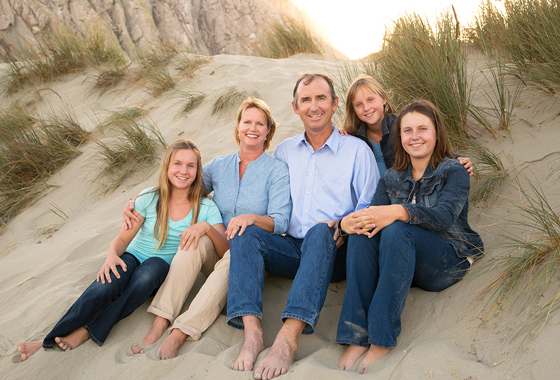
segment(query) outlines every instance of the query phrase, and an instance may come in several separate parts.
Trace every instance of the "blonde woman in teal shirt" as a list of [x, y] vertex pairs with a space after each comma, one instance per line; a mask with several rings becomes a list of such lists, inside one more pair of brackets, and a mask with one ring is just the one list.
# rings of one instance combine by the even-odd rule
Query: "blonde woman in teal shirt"
[[207, 193], [203, 182], [201, 160], [199, 150], [190, 140], [179, 140], [169, 146], [162, 162], [158, 187], [145, 190], [138, 199], [138, 211], [130, 229], [122, 228], [117, 236], [110, 244], [106, 260], [97, 274], [97, 278], [84, 292], [44, 339], [40, 341], [16, 344], [22, 360], [26, 360], [42, 347], [47, 349], [53, 347], [55, 343], [63, 350], [74, 349], [91, 338], [97, 345], [102, 345], [114, 325], [120, 320], [129, 315], [145, 301], [163, 282], [180, 241], [179, 232], [203, 228], [209, 226], [214, 232], [208, 234], [218, 250], [225, 251], [227, 244], [224, 234], [225, 230], [218, 210], [214, 202], [206, 198]]

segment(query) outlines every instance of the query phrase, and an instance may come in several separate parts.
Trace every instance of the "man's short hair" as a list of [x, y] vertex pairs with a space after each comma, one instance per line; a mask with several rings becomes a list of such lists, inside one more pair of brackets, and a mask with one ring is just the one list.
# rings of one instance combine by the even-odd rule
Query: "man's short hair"
[[333, 104], [337, 97], [334, 89], [334, 85], [332, 79], [328, 75], [319, 73], [305, 73], [299, 77], [295, 85], [293, 92], [293, 101], [296, 108], [298, 107], [297, 90], [302, 80], [304, 85], [307, 85], [317, 78], [322, 78], [328, 83], [331, 94]]

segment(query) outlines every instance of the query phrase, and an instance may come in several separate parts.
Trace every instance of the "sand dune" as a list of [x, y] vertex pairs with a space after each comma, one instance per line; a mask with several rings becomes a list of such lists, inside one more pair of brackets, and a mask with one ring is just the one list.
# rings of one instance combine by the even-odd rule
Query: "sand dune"
[[[229, 368], [242, 344], [243, 333], [226, 325], [224, 312], [198, 342], [186, 342], [177, 358], [163, 362], [156, 359], [155, 351], [133, 356], [128, 349], [132, 342], [142, 338], [151, 325], [154, 317], [146, 312], [148, 302], [115, 327], [102, 348], [89, 341], [75, 350], [66, 352], [41, 350], [24, 363], [14, 363], [15, 342], [42, 338], [93, 279], [104, 259], [107, 246], [118, 231], [124, 204], [142, 189], [155, 183], [154, 175], [138, 183], [138, 178], [132, 179], [113, 193], [102, 198], [94, 180], [101, 160], [93, 142], [82, 147], [83, 153], [50, 179], [49, 183], [59, 186], [10, 222], [0, 239], [0, 378], [21, 379], [86, 379], [97, 378], [174, 379], [251, 378], [250, 373], [236, 373]], [[509, 339], [516, 326], [527, 317], [523, 312], [501, 311], [498, 316], [480, 322], [480, 312], [485, 302], [476, 297], [488, 280], [489, 275], [477, 275], [477, 269], [489, 260], [483, 257], [474, 267], [464, 281], [440, 293], [430, 293], [412, 288], [403, 315], [403, 327], [397, 348], [370, 368], [370, 373], [363, 375], [337, 369], [337, 361], [344, 348], [335, 343], [336, 326], [344, 294], [345, 283], [331, 284], [316, 334], [302, 337], [295, 364], [283, 379], [494, 379], [509, 378], [542, 380], [558, 378], [560, 350], [560, 315], [554, 312], [545, 326], [522, 354], [517, 353], [522, 338]], [[217, 55], [191, 79], [182, 79], [175, 90], [204, 92], [208, 96], [203, 104], [185, 117], [180, 116], [181, 100], [169, 92], [155, 100], [141, 88], [124, 85], [100, 95], [92, 89], [96, 72], [91, 71], [47, 85], [50, 90], [40, 91], [44, 104], [73, 109], [84, 127], [93, 131], [96, 120], [121, 107], [142, 107], [150, 110], [149, 117], [160, 129], [167, 143], [184, 136], [197, 142], [206, 163], [215, 156], [235, 152], [237, 148], [232, 136], [233, 117], [210, 117], [212, 103], [221, 90], [228, 86], [258, 91], [270, 106], [279, 126], [271, 148], [286, 138], [302, 132], [302, 124], [290, 105], [293, 86], [299, 74], [310, 71], [336, 73], [336, 63], [305, 55], [279, 60], [243, 56]], [[499, 154], [510, 173], [521, 171], [539, 182], [556, 210], [560, 202], [559, 161], [560, 122], [554, 97], [526, 90], [515, 113], [511, 133], [505, 133], [497, 140], [482, 132], [473, 132], [477, 140]], [[474, 208], [471, 213], [471, 224], [483, 237], [490, 256], [504, 243], [503, 238], [496, 235], [498, 218], [518, 218], [509, 208], [507, 198], [517, 196], [514, 187], [506, 186], [498, 200], [488, 209]], [[281, 324], [280, 317], [291, 284], [289, 280], [268, 276], [265, 282], [263, 326], [269, 346]], [[68, 216], [64, 219], [49, 210], [57, 206]], [[193, 292], [202, 284], [200, 277]], [[484, 97], [477, 99], [484, 106]], [[21, 95], [31, 95], [31, 89]]]

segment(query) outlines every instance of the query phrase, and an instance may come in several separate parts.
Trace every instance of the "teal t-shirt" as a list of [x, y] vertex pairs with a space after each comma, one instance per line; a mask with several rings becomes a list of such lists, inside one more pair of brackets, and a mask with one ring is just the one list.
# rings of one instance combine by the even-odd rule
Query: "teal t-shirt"
[[[192, 210], [184, 219], [177, 221], [169, 220], [169, 224], [167, 242], [158, 250], [156, 250], [158, 243], [153, 232], [157, 217], [156, 206], [159, 196], [158, 192], [150, 192], [156, 188], [150, 188], [142, 191], [140, 196], [135, 200], [135, 210], [146, 219], [137, 234], [127, 248], [126, 251], [132, 254], [141, 262], [151, 257], [160, 257], [170, 264], [178, 249], [180, 238], [179, 234], [191, 225], [192, 219]], [[218, 208], [212, 200], [206, 198], [201, 201], [198, 222], [206, 221], [211, 225], [222, 223], [222, 219]]]

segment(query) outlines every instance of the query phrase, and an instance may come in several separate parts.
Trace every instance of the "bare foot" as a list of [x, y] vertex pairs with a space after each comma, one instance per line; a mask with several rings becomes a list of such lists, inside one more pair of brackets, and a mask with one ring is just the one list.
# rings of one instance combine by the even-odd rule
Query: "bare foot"
[[251, 371], [258, 356], [266, 347], [264, 343], [264, 335], [258, 318], [251, 316], [244, 316], [243, 319], [245, 331], [245, 341], [237, 358], [232, 364], [232, 369], [238, 371]]
[[132, 352], [136, 354], [145, 354], [145, 347], [146, 347], [155, 343], [159, 340], [167, 328], [169, 324], [168, 320], [160, 316], [156, 316], [151, 329], [141, 342], [134, 344], [131, 348]]
[[357, 368], [357, 372], [361, 374], [367, 373], [367, 368], [368, 364], [372, 363], [377, 360], [386, 355], [392, 350], [390, 349], [377, 346], [371, 344], [370, 347], [366, 354], [362, 360], [359, 364]]
[[338, 364], [339, 368], [343, 370], [347, 370], [351, 368], [354, 364], [368, 349], [367, 347], [363, 347], [354, 345], [349, 345], [339, 359]]
[[35, 342], [23, 342], [17, 343], [17, 348], [18, 352], [21, 354], [21, 358], [24, 362], [26, 360], [32, 355], [36, 352], [42, 347], [43, 341], [37, 341]]
[[60, 338], [56, 336], [55, 341], [59, 347], [63, 350], [71, 350], [76, 348], [82, 344], [90, 338], [89, 334], [85, 328], [81, 327], [65, 337]]
[[176, 328], [172, 330], [170, 335], [165, 338], [160, 347], [159, 352], [159, 356], [160, 360], [164, 360], [173, 358], [177, 357], [179, 349], [186, 340], [188, 335], [184, 333], [180, 330]]
[[254, 378], [258, 380], [263, 379], [271, 379], [282, 375], [286, 373], [294, 362], [295, 358], [295, 353], [298, 347], [298, 340], [306, 323], [296, 319], [287, 319], [278, 334], [270, 350], [262, 361], [258, 365], [253, 374]]

